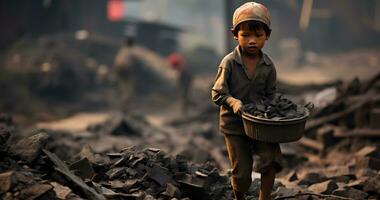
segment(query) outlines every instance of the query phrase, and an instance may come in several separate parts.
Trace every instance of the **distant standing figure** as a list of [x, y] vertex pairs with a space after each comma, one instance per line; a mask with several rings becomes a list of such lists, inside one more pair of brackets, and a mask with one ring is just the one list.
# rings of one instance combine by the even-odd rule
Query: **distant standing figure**
[[135, 69], [138, 64], [138, 60], [135, 51], [134, 46], [134, 42], [133, 38], [127, 37], [124, 42], [123, 46], [119, 50], [116, 55], [114, 63], [114, 69], [117, 75], [119, 83], [118, 86], [118, 92], [120, 95], [119, 103], [120, 101], [120, 106], [124, 111], [133, 100], [135, 95]]
[[193, 78], [191, 73], [187, 66], [185, 65], [184, 60], [181, 54], [179, 53], [173, 53], [168, 56], [168, 60], [170, 67], [174, 69], [177, 73], [177, 94], [178, 94], [181, 105], [182, 114], [187, 115], [189, 104], [190, 103], [189, 98], [189, 92]]

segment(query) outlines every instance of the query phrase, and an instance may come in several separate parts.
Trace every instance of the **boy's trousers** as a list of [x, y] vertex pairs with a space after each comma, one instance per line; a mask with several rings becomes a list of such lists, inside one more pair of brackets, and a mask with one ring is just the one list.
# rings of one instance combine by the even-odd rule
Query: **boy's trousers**
[[255, 140], [250, 138], [245, 135], [234, 135], [224, 134], [225, 141], [232, 170], [231, 182], [233, 189], [242, 192], [246, 192], [249, 188], [252, 181], [251, 175], [253, 170], [259, 173], [265, 173], [272, 164], [276, 171], [277, 172], [281, 171], [282, 167], [282, 157], [280, 147], [278, 143], [268, 143]]

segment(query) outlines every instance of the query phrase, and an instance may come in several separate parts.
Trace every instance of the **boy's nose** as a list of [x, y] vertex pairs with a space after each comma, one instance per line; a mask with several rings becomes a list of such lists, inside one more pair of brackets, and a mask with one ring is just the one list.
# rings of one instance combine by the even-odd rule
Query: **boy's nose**
[[256, 38], [250, 38], [249, 43], [250, 44], [256, 44]]

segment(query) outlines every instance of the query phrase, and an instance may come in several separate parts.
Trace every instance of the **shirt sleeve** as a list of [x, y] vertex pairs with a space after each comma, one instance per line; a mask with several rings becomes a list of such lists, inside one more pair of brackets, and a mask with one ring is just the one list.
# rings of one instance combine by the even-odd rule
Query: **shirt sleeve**
[[274, 98], [275, 94], [277, 90], [277, 76], [275, 67], [273, 66], [271, 71], [270, 71], [269, 75], [267, 79], [266, 90], [265, 92], [267, 97], [272, 98]]
[[225, 104], [226, 99], [231, 96], [229, 92], [228, 82], [229, 74], [230, 74], [229, 70], [224, 67], [220, 66], [219, 66], [217, 75], [211, 92], [212, 100], [214, 103], [220, 106], [224, 104]]

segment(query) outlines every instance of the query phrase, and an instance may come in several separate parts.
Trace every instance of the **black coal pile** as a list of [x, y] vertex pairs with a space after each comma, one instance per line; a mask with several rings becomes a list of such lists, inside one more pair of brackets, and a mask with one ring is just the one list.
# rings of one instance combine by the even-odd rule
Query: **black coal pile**
[[[142, 149], [134, 146], [130, 146], [119, 151], [101, 154], [97, 154], [86, 146], [82, 150], [75, 158], [73, 162], [67, 162], [62, 160], [50, 149], [48, 144], [54, 142], [54, 137], [50, 137], [48, 132], [41, 132], [16, 141], [8, 140], [13, 134], [9, 131], [1, 131], [0, 166], [0, 199], [10, 200], [17, 199], [93, 199], [97, 200], [112, 199], [232, 199], [232, 194], [228, 175], [220, 175], [219, 170], [212, 164], [208, 162], [200, 164], [188, 162], [186, 157], [182, 155], [170, 156], [161, 150], [154, 148], [148, 148]], [[248, 194], [252, 200], [257, 194], [258, 186], [256, 182]], [[6, 123], [1, 124], [7, 127]]]
[[250, 104], [246, 104], [244, 110], [248, 113], [256, 117], [264, 118], [274, 120], [279, 120], [292, 119], [302, 117], [306, 114], [304, 106], [299, 105], [294, 103], [290, 100], [286, 98], [281, 95], [277, 95], [272, 99], [267, 98], [263, 98], [256, 102]]

